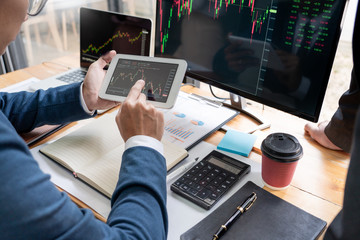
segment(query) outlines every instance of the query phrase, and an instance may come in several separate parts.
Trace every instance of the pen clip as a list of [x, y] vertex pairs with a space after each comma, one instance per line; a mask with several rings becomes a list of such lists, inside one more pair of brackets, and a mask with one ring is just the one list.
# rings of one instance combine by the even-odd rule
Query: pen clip
[[246, 210], [251, 209], [249, 208], [253, 205], [257, 198], [257, 195], [255, 194], [254, 198], [251, 203], [252, 204], [249, 204], [246, 208], [245, 206], [245, 211], [248, 211]]

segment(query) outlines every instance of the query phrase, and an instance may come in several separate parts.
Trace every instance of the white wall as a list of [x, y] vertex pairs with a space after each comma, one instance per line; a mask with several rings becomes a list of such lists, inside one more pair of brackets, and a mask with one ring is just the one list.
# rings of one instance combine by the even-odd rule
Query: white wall
[[340, 40], [344, 41], [348, 41], [350, 42], [352, 41], [352, 37], [354, 24], [356, 12], [357, 8], [358, 0], [350, 0], [348, 4], [347, 11], [346, 9], [345, 21], [343, 25], [342, 33], [340, 37]]

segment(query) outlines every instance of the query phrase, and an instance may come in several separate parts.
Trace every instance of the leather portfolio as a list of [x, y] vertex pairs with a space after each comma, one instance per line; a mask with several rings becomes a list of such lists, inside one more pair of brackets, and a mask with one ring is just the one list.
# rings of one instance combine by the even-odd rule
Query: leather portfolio
[[238, 206], [254, 191], [257, 195], [257, 199], [248, 211], [244, 212], [232, 225], [221, 238], [221, 240], [253, 239], [256, 240], [264, 239], [268, 240], [272, 239], [280, 240], [278, 239], [304, 240], [317, 239], [324, 230], [326, 226], [326, 222], [278, 197], [259, 187], [254, 183], [249, 181], [231, 197], [201, 221], [186, 232], [181, 235], [181, 240], [206, 240], [213, 239], [214, 234], [222, 224], [224, 224], [235, 211]]

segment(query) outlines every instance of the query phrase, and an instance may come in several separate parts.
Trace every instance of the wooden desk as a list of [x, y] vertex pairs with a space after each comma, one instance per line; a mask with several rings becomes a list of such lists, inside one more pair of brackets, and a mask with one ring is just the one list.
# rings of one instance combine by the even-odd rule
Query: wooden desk
[[[294, 135], [300, 142], [304, 150], [304, 155], [298, 164], [293, 181], [288, 189], [281, 191], [274, 191], [265, 187], [265, 189], [312, 214], [330, 223], [342, 207], [343, 196], [346, 176], [349, 163], [349, 155], [341, 151], [334, 151], [326, 149], [320, 146], [304, 133], [303, 127], [307, 121], [301, 119], [269, 107], [255, 109], [261, 115], [271, 121], [271, 128], [266, 130], [262, 131], [256, 144], [258, 147], [263, 138], [269, 134], [275, 132], [284, 132]], [[35, 77], [42, 79], [61, 72], [68, 69], [62, 65], [70, 67], [78, 67], [78, 55], [72, 55], [54, 60], [50, 63], [45, 63], [4, 75], [0, 75], [0, 88], [25, 80], [31, 77]], [[239, 114], [235, 119], [228, 123], [229, 126], [242, 131], [252, 128], [258, 124], [255, 121], [243, 114]], [[216, 145], [220, 142], [224, 134], [222, 131], [218, 131], [205, 140], [209, 143]], [[77, 123], [73, 123], [65, 128], [39, 142], [37, 145], [43, 144], [51, 139], [58, 137], [67, 129], [73, 127]], [[210, 96], [210, 93], [200, 89], [189, 86], [185, 86], [181, 89], [186, 92], [190, 92]], [[261, 153], [257, 150], [251, 152], [249, 158], [255, 161], [261, 162]], [[82, 207], [86, 207], [86, 205], [74, 197], [70, 196], [75, 203]], [[100, 215], [95, 213], [98, 218], [105, 221]]]

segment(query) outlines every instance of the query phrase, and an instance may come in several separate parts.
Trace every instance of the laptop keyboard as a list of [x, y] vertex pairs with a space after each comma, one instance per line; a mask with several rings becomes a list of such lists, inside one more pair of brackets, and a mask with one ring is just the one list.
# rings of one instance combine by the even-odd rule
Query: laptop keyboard
[[82, 82], [84, 80], [86, 73], [85, 71], [79, 69], [71, 72], [67, 74], [62, 75], [56, 78], [57, 79], [65, 82], [70, 83]]

